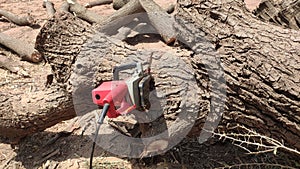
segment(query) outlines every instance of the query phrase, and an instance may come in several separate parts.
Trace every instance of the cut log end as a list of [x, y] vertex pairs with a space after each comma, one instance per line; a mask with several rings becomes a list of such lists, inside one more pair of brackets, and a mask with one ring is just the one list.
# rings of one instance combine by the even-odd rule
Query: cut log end
[[22, 60], [25, 60], [30, 62], [37, 63], [41, 62], [43, 59], [42, 54], [41, 56], [41, 52], [40, 54], [37, 50], [34, 50], [32, 54], [30, 55], [32, 56], [22, 57]]

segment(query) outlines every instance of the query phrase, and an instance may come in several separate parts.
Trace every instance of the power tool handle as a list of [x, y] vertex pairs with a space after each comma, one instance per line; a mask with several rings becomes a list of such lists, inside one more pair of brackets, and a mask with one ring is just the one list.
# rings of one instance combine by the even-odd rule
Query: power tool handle
[[137, 63], [128, 63], [130, 64], [126, 64], [114, 67], [113, 72], [113, 79], [115, 80], [119, 80], [119, 72], [123, 70], [133, 69], [133, 68], [137, 67]]

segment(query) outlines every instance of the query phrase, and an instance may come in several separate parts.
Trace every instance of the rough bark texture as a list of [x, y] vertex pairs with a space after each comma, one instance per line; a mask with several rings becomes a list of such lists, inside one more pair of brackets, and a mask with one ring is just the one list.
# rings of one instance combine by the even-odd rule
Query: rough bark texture
[[216, 51], [218, 51], [224, 67], [225, 74], [225, 78], [228, 87], [226, 109], [223, 115], [223, 127], [226, 128], [226, 124], [234, 125], [239, 123], [256, 130], [259, 132], [285, 142], [294, 147], [299, 148], [300, 126], [299, 128], [300, 112], [300, 91], [299, 87], [300, 79], [299, 73], [300, 51], [300, 35], [299, 31], [281, 28], [261, 22], [252, 16], [252, 14], [245, 10], [244, 4], [237, 1], [224, 1], [216, 3], [208, 1], [200, 1], [192, 3], [189, 1], [181, 1], [179, 10], [177, 16], [178, 21], [184, 19], [191, 18], [185, 24], [193, 33], [200, 29], [210, 36], [207, 37], [215, 44]]
[[36, 49], [40, 51], [44, 56], [47, 62], [51, 65], [56, 78], [59, 83], [65, 83], [69, 77], [71, 73], [72, 69], [72, 65], [75, 61], [76, 57], [80, 51], [81, 47], [88, 38], [93, 34], [91, 29], [91, 25], [84, 21], [78, 18], [73, 16], [69, 13], [63, 13], [57, 13], [54, 18], [50, 19], [44, 26], [37, 38]]
[[0, 118], [0, 131], [1, 135], [11, 138], [20, 138], [25, 136], [45, 129], [63, 120], [67, 120], [76, 116], [72, 101], [71, 94], [67, 92], [65, 83], [71, 74], [72, 66], [76, 57], [80, 51], [82, 45], [90, 36], [92, 32], [88, 23], [80, 19], [75, 17], [69, 13], [58, 13], [46, 23], [37, 38], [38, 39], [36, 47], [42, 54], [51, 67], [56, 79], [51, 85], [46, 84], [46, 88], [43, 84], [35, 85], [32, 87], [25, 85], [18, 87], [18, 91], [10, 92], [12, 91], [1, 92], [0, 99], [0, 105], [1, 109]]
[[[161, 50], [137, 50], [116, 39], [114, 39], [101, 33], [98, 33], [83, 46], [82, 50], [78, 56], [74, 66], [74, 71], [70, 79], [70, 83], [73, 89], [73, 99], [76, 112], [78, 116], [83, 116], [99, 108], [91, 102], [91, 97], [88, 93], [102, 81], [112, 80], [112, 68], [117, 64], [123, 64], [135, 62], [139, 62], [143, 63], [145, 69], [150, 66], [152, 75], [155, 82], [155, 91], [153, 91], [150, 98], [152, 106], [148, 112], [132, 112], [132, 120], [145, 124], [140, 126], [140, 131], [131, 133], [132, 128], [122, 130], [123, 134], [131, 136], [140, 135], [148, 139], [145, 143], [134, 141], [128, 138], [123, 137], [119, 135], [119, 131], [114, 130], [110, 125], [100, 131], [103, 133], [107, 133], [100, 142], [105, 147], [118, 154], [122, 151], [123, 154], [130, 154], [136, 157], [141, 157], [146, 147], [148, 153], [157, 153], [157, 151], [147, 149], [148, 145], [159, 140], [169, 140], [169, 145], [163, 149], [173, 146], [186, 136], [197, 116], [195, 112], [197, 112], [199, 108], [196, 95], [197, 91], [196, 82], [193, 77], [193, 70], [186, 55], [182, 52], [173, 55]], [[86, 125], [92, 127], [87, 127], [86, 133], [90, 134], [95, 130], [93, 121], [88, 121]], [[119, 77], [124, 80], [134, 70], [128, 71], [126, 71]], [[164, 132], [159, 139], [147, 138]], [[127, 149], [128, 145], [135, 146], [134, 151]], [[149, 57], [152, 56], [151, 66], [149, 64]], [[129, 143], [124, 146], [124, 142]], [[195, 98], [190, 101], [189, 98]]]
[[[190, 99], [198, 102], [199, 110], [194, 112], [199, 117], [190, 135], [199, 135], [205, 119], [210, 110], [212, 97], [218, 98], [218, 93], [211, 93], [210, 84], [216, 82], [220, 79], [220, 75], [209, 76], [210, 72], [219, 69], [220, 64], [212, 60], [208, 61], [204, 59], [208, 55], [214, 54], [213, 49], [217, 51], [215, 57], [221, 60], [224, 69], [227, 88], [227, 97], [225, 110], [219, 128], [225, 130], [232, 125], [241, 124], [268, 136], [281, 140], [293, 148], [300, 148], [300, 129], [299, 125], [300, 121], [300, 57], [300, 45], [299, 32], [295, 30], [285, 29], [257, 20], [245, 7], [241, 1], [236, 0], [206, 1], [202, 0], [198, 1], [181, 0], [175, 19], [180, 24], [174, 27], [180, 32], [179, 39], [196, 52], [179, 58], [194, 69], [194, 73], [198, 86], [197, 95]], [[83, 21], [68, 14], [60, 14], [50, 20], [43, 28], [37, 40], [37, 49], [42, 52], [51, 65], [58, 83], [64, 84], [68, 81], [72, 71], [73, 62], [78, 70], [89, 65], [89, 61], [84, 65], [76, 64], [85, 57], [80, 55], [76, 58], [86, 40], [90, 38], [92, 33], [88, 24]], [[13, 103], [9, 96], [0, 97], [2, 106], [0, 128], [1, 134], [8, 128], [15, 132], [14, 135], [24, 132], [29, 133], [53, 124], [63, 119], [62, 117], [74, 117], [74, 111], [67, 111], [70, 106], [69, 102], [71, 97], [63, 91], [64, 95], [60, 95], [61, 101], [47, 104], [53, 108], [55, 104], [57, 109], [47, 108], [54, 111], [41, 111], [48, 120], [37, 124], [31, 123], [31, 119], [41, 119], [42, 115], [23, 116], [19, 112], [12, 121], [6, 114], [13, 112]], [[90, 49], [102, 51], [107, 55], [99, 70], [100, 74], [96, 81], [104, 80], [110, 77], [111, 66], [122, 60], [117, 59], [128, 55], [134, 57], [139, 56], [136, 52], [117, 43], [99, 39], [94, 41], [104, 45], [98, 49], [88, 44], [84, 49]], [[169, 104], [164, 112], [164, 122], [156, 121], [155, 126], [147, 130], [144, 135], [150, 135], [169, 124], [175, 123], [173, 119], [180, 116], [180, 105], [184, 103], [181, 97], [171, 96]], [[176, 87], [169, 93], [180, 94], [180, 87]], [[25, 130], [20, 130], [20, 124], [24, 124]], [[172, 108], [175, 115], [168, 115]], [[54, 92], [56, 97], [62, 88]], [[201, 39], [204, 35], [208, 42]], [[79, 75], [87, 73], [78, 71]], [[56, 85], [47, 90], [52, 91]], [[62, 115], [57, 115], [63, 111]], [[103, 52], [98, 54], [102, 56]], [[21, 121], [15, 120], [19, 118]]]
[[63, 89], [58, 85], [53, 85], [49, 88], [45, 88], [37, 87], [32, 90], [28, 91], [28, 85], [19, 86], [20, 91], [17, 93], [10, 91], [1, 92], [0, 97], [0, 105], [1, 111], [0, 120], [1, 124], [0, 129], [1, 136], [10, 137], [12, 140], [21, 138], [29, 134], [36, 133], [56, 124], [62, 120], [70, 119], [75, 116], [73, 105], [70, 99], [70, 95]]
[[283, 26], [298, 30], [300, 27], [299, 21], [300, 11], [300, 1], [296, 0], [290, 0], [282, 1], [281, 3], [277, 4], [278, 3], [271, 0], [267, 1], [263, 1], [259, 6], [254, 12], [254, 14], [264, 21], [269, 21], [274, 23], [278, 25], [283, 25]]

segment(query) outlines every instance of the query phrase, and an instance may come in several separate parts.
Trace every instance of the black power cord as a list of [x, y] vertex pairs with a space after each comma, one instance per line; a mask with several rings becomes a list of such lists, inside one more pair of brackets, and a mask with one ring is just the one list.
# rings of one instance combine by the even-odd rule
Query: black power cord
[[100, 117], [97, 123], [95, 134], [94, 140], [93, 142], [91, 154], [90, 159], [90, 167], [88, 168], [92, 169], [93, 160], [94, 150], [95, 148], [98, 135], [101, 124], [103, 124], [104, 119], [110, 106], [107, 102], [106, 104], [104, 104]]

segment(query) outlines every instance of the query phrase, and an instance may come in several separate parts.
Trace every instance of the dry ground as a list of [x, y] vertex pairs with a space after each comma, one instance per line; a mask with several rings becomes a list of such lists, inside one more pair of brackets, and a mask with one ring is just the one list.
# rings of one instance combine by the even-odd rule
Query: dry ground
[[[63, 131], [70, 125], [76, 126], [77, 124], [73, 124], [74, 119], [71, 120], [62, 122], [44, 131], [25, 138], [20, 141], [18, 145], [14, 145], [4, 138], [0, 138], [0, 169], [17, 169], [46, 168], [50, 169], [59, 168], [71, 168], [75, 169], [84, 168], [88, 168], [88, 164], [92, 141], [89, 137], [82, 135], [82, 130], [79, 126], [75, 128], [73, 133], [69, 135], [58, 134]], [[250, 163], [268, 163], [273, 164], [278, 163], [282, 165], [300, 167], [299, 163], [291, 157], [281, 153], [277, 156], [272, 154], [254, 155], [245, 155], [243, 151], [234, 146], [228, 142], [219, 142], [213, 139], [208, 143], [200, 145], [197, 141], [186, 139], [179, 145], [167, 153], [160, 156], [143, 159], [124, 159], [116, 157], [102, 150], [98, 147], [95, 153], [96, 168], [214, 168], [229, 165]], [[0, 0], [0, 8], [7, 10], [19, 15], [24, 15], [31, 14], [36, 20], [37, 26], [33, 28], [29, 27], [20, 27], [0, 17], [0, 32], [5, 33], [29, 43], [34, 43], [40, 27], [47, 21], [47, 15], [45, 10], [42, 6], [42, 0]], [[8, 90], [13, 93], [14, 88], [26, 85], [33, 87], [42, 87], [40, 86], [35, 86], [36, 82], [46, 82], [46, 76], [51, 73], [50, 68], [46, 65], [36, 65], [25, 62], [19, 62], [20, 66], [26, 71], [35, 73], [30, 75], [30, 78], [20, 80], [20, 76], [10, 73], [6, 70], [0, 68], [0, 90]], [[111, 5], [106, 5], [99, 7], [95, 7], [90, 9], [102, 15], [107, 15], [113, 12]], [[17, 56], [1, 46], [0, 47], [0, 53], [15, 61], [20, 60]], [[245, 0], [250, 10], [254, 9], [260, 0]], [[176, 0], [157, 0], [158, 3], [165, 7]], [[62, 4], [63, 0], [52, 0], [57, 8]], [[80, 4], [85, 4], [89, 0], [79, 0]], [[159, 41], [149, 45], [163, 45]], [[5, 88], [1, 87], [9, 83], [12, 84]], [[258, 165], [253, 165], [252, 168], [258, 168]], [[58, 135], [62, 136], [55, 140]]]

